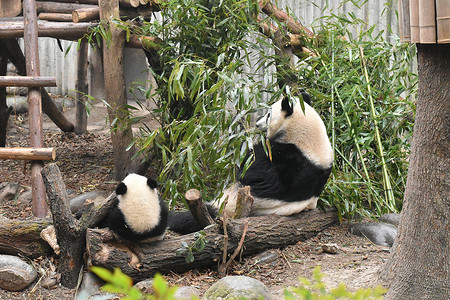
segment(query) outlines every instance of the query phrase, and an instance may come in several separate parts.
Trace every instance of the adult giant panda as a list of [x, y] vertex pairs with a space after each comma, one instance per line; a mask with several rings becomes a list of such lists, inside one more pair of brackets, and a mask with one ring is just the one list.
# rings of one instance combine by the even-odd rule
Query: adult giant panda
[[123, 181], [118, 184], [115, 191], [119, 200], [108, 215], [99, 223], [99, 228], [108, 227], [122, 238], [134, 242], [141, 242], [145, 243], [163, 239], [166, 232], [168, 221], [168, 210], [166, 205], [159, 195], [156, 181], [151, 178], [132, 173], [126, 176]]
[[302, 92], [304, 103], [304, 112], [301, 106], [299, 100], [294, 98], [292, 104], [287, 96], [272, 105], [268, 113], [257, 122], [256, 126], [262, 130], [266, 131], [270, 146], [270, 155], [267, 155], [261, 143], [255, 145], [253, 150], [254, 158], [253, 162], [245, 173], [239, 170], [239, 183], [235, 184], [225, 191], [218, 205], [227, 198], [226, 213], [233, 216], [236, 204], [238, 186], [250, 186], [251, 193], [254, 198], [252, 210], [252, 215], [264, 215], [268, 214], [289, 215], [295, 214], [307, 209], [312, 209], [316, 207], [318, 199], [330, 175], [333, 161], [333, 150], [327, 135], [325, 126], [322, 120], [315, 110], [310, 105], [310, 98], [307, 93]]
[[[239, 181], [226, 190], [220, 200], [214, 203], [214, 207], [220, 207], [223, 201], [228, 200], [224, 210], [229, 216], [233, 216], [236, 206], [238, 187], [250, 185], [250, 191], [254, 199], [251, 215], [258, 215], [275, 214], [282, 215], [291, 215], [306, 210], [315, 208], [319, 197], [330, 175], [333, 161], [333, 150], [327, 135], [325, 126], [319, 115], [310, 105], [310, 96], [306, 93], [302, 92], [304, 103], [304, 112], [298, 99], [292, 99], [292, 104], [287, 96], [272, 105], [268, 113], [257, 122], [257, 127], [267, 132], [267, 136], [270, 146], [270, 155], [267, 155], [261, 142], [253, 146], [254, 160], [245, 173], [240, 169], [238, 173]], [[183, 212], [183, 216], [171, 216], [170, 229], [184, 234], [190, 232], [190, 228], [186, 228], [186, 224], [192, 224], [185, 219], [192, 215]]]

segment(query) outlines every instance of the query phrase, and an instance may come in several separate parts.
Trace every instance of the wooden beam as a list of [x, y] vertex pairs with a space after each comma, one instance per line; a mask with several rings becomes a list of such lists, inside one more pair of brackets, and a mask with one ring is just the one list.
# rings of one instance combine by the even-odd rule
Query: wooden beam
[[20, 87], [55, 87], [57, 86], [55, 77], [35, 76], [0, 76], [0, 86], [11, 87], [9, 86]]
[[[99, 23], [84, 23], [62, 22], [54, 22], [38, 21], [38, 33], [39, 37], [49, 37], [62, 39], [69, 40], [76, 40], [82, 37], [89, 32], [91, 28], [96, 27]], [[0, 38], [14, 38], [23, 37], [24, 33], [24, 26], [23, 22], [2, 22], [0, 25]]]
[[272, 4], [270, 0], [259, 0], [259, 6], [266, 15], [271, 16], [275, 18], [279, 21], [285, 23], [289, 31], [294, 34], [305, 34], [309, 37], [314, 36], [313, 32], [301, 24], [292, 17], [285, 12], [281, 10], [276, 6]]
[[[35, 0], [23, 0], [23, 12], [25, 20], [24, 35], [24, 43], [26, 62], [26, 72], [28, 76], [40, 76], [40, 68], [38, 46], [38, 29]], [[30, 87], [28, 93], [28, 109], [30, 137], [30, 146], [34, 148], [43, 148], [42, 112], [41, 99], [41, 89], [36, 87]], [[41, 171], [43, 167], [43, 161], [36, 160], [31, 162], [32, 209], [33, 215], [37, 217], [45, 217], [47, 214], [46, 195], [43, 181]]]
[[37, 12], [39, 13], [43, 12], [50, 13], [63, 13], [70, 14], [75, 10], [83, 8], [94, 8], [99, 6], [93, 5], [82, 4], [72, 3], [68, 3], [46, 2], [39, 2], [37, 3], [36, 4]]
[[52, 21], [59, 22], [68, 22], [72, 21], [72, 16], [71, 14], [61, 13], [45, 13], [43, 12], [39, 14], [39, 19], [42, 20]]
[[[67, 3], [78, 4], [76, 3], [83, 4], [89, 4], [98, 5], [98, 0], [37, 0], [35, 1], [42, 2], [54, 2]], [[119, 0], [119, 3], [121, 7], [132, 7], [130, 3], [130, 0]], [[153, 1], [156, 2], [158, 1]]]
[[55, 148], [0, 148], [0, 159], [26, 160], [55, 160], [56, 156]]
[[72, 12], [72, 21], [76, 23], [80, 22], [84, 22], [94, 20], [99, 20], [99, 9], [100, 8], [97, 7], [93, 8], [88, 8], [78, 9]]

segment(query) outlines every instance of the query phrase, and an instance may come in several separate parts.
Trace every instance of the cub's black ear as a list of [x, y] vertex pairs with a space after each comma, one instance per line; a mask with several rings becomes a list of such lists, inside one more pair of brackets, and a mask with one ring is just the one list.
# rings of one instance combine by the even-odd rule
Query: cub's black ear
[[288, 96], [285, 96], [282, 101], [281, 105], [282, 109], [282, 111], [285, 111], [287, 117], [293, 114], [293, 106], [290, 101]]
[[302, 94], [303, 101], [307, 103], [309, 105], [311, 105], [311, 99], [309, 94], [302, 89], [301, 91], [300, 89], [301, 96]]
[[152, 189], [153, 189], [157, 188], [158, 184], [157, 185], [157, 181], [152, 178], [148, 178], [147, 181], [147, 185]]
[[117, 186], [115, 191], [116, 193], [116, 195], [124, 195], [127, 191], [127, 186], [122, 182], [120, 182]]

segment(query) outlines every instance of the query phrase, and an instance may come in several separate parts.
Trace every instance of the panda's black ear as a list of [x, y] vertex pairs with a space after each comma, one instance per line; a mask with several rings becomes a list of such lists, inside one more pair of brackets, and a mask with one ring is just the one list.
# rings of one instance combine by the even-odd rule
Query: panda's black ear
[[307, 92], [302, 89], [301, 91], [300, 89], [301, 96], [302, 94], [303, 101], [307, 103], [309, 105], [311, 105], [311, 100], [310, 96]]
[[293, 106], [290, 101], [288, 96], [285, 96], [282, 101], [281, 106], [283, 111], [285, 111], [287, 117], [293, 114]]
[[120, 182], [117, 186], [115, 191], [116, 193], [116, 195], [124, 195], [127, 191], [127, 186], [122, 182]]
[[157, 181], [152, 178], [148, 178], [147, 181], [147, 185], [152, 189], [154, 189], [158, 187]]

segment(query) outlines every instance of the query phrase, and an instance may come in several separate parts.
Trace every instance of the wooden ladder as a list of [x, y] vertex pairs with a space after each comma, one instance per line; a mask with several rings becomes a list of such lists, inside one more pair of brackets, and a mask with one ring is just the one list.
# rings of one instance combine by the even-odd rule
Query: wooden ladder
[[[24, 43], [26, 63], [26, 72], [27, 76], [0, 76], [0, 87], [13, 86], [19, 86], [28, 87], [28, 110], [29, 114], [30, 148], [0, 148], [0, 159], [20, 159], [31, 160], [32, 211], [34, 216], [43, 217], [47, 216], [46, 193], [41, 172], [43, 165], [43, 160], [55, 160], [55, 152], [53, 148], [43, 148], [42, 108], [41, 107], [41, 87], [57, 86], [55, 77], [46, 77], [40, 76], [40, 69], [38, 47], [38, 32], [36, 8], [35, 0], [23, 0], [24, 30]], [[20, 0], [0, 0], [2, 9], [8, 8], [15, 9], [18, 2], [20, 6]]]

